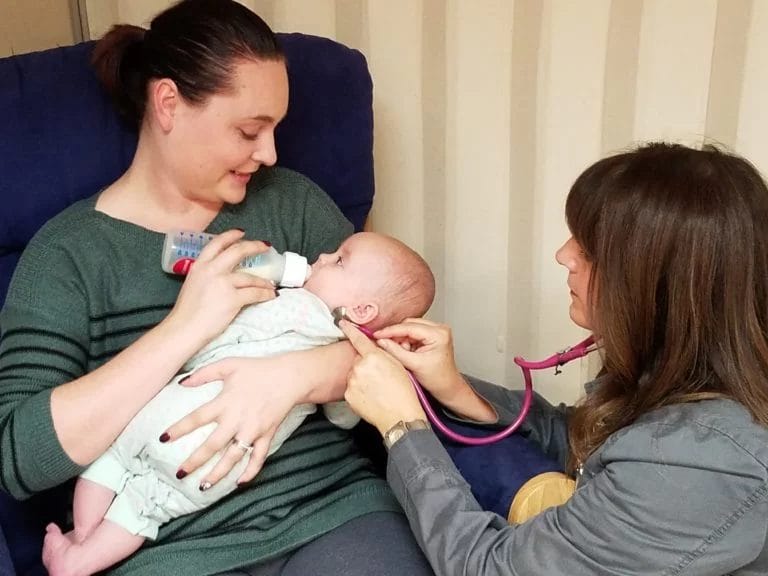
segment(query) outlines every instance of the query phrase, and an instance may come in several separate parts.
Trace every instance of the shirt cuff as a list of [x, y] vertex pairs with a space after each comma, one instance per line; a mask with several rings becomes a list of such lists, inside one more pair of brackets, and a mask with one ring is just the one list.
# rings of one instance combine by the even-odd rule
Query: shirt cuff
[[396, 497], [407, 513], [409, 507], [408, 488], [417, 483], [426, 475], [432, 475], [436, 471], [441, 471], [442, 477], [450, 477], [456, 481], [451, 483], [465, 486], [466, 490], [470, 492], [470, 487], [461, 475], [443, 446], [433, 431], [429, 430], [415, 430], [408, 433], [391, 447], [389, 452], [387, 470], [387, 479]]
[[20, 482], [26, 488], [35, 492], [54, 487], [79, 474], [84, 468], [71, 460], [62, 447], [53, 425], [51, 409], [51, 389], [31, 397], [18, 406], [14, 419], [17, 423], [23, 423], [15, 433], [16, 455], [18, 474]]

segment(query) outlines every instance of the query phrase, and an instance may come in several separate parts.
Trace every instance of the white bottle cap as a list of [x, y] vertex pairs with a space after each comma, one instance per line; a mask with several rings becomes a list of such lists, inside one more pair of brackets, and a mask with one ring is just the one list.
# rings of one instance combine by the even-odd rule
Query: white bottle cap
[[279, 284], [284, 287], [302, 287], [311, 273], [311, 268], [308, 263], [306, 258], [293, 252], [284, 252], [285, 262], [282, 278]]

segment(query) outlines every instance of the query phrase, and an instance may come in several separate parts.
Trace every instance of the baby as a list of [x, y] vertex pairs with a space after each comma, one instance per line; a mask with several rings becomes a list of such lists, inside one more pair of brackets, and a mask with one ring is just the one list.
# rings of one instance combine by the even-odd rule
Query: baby
[[[131, 421], [109, 449], [82, 474], [76, 485], [74, 497], [74, 530], [64, 535], [56, 524], [48, 525], [42, 558], [51, 576], [88, 575], [108, 568], [136, 551], [147, 538], [156, 539], [159, 526], [174, 518], [203, 509], [234, 490], [248, 460], [245, 456], [218, 484], [201, 486], [201, 480], [216, 464], [212, 461], [179, 481], [176, 475], [180, 465], [209, 435], [217, 424], [212, 423], [174, 441], [162, 444], [157, 437], [185, 415], [214, 398], [222, 388], [221, 380], [195, 387], [181, 387], [178, 381], [201, 367], [226, 357], [261, 357], [333, 343], [344, 337], [333, 321], [332, 310], [343, 306], [349, 319], [372, 330], [426, 313], [434, 298], [434, 278], [425, 261], [411, 249], [391, 237], [373, 233], [352, 234], [334, 254], [321, 254], [312, 267], [312, 274], [303, 288], [280, 290], [278, 298], [244, 308], [225, 331], [186, 363], [182, 372], [152, 399]], [[268, 453], [274, 453], [316, 407], [311, 403], [295, 406], [278, 428]], [[323, 405], [325, 416], [335, 425], [351, 429], [359, 419], [342, 401]], [[251, 451], [242, 446], [244, 456]]]

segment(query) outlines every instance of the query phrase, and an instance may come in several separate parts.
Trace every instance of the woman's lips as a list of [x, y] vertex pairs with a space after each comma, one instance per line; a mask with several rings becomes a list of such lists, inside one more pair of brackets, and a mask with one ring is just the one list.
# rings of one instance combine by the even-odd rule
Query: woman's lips
[[231, 171], [231, 173], [235, 179], [239, 182], [243, 184], [247, 184], [252, 176], [252, 172], [245, 172]]

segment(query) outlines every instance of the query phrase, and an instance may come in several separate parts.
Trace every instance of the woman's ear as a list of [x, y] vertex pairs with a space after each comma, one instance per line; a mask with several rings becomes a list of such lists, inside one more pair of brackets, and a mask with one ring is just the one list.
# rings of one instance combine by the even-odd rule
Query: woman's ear
[[347, 308], [347, 315], [350, 320], [359, 325], [364, 325], [368, 324], [377, 318], [379, 314], [379, 308], [377, 304], [370, 302], [369, 303], [359, 304]]
[[151, 110], [155, 120], [164, 132], [170, 132], [173, 126], [176, 109], [179, 102], [179, 96], [178, 89], [175, 82], [167, 78], [162, 78], [150, 82], [148, 97]]

